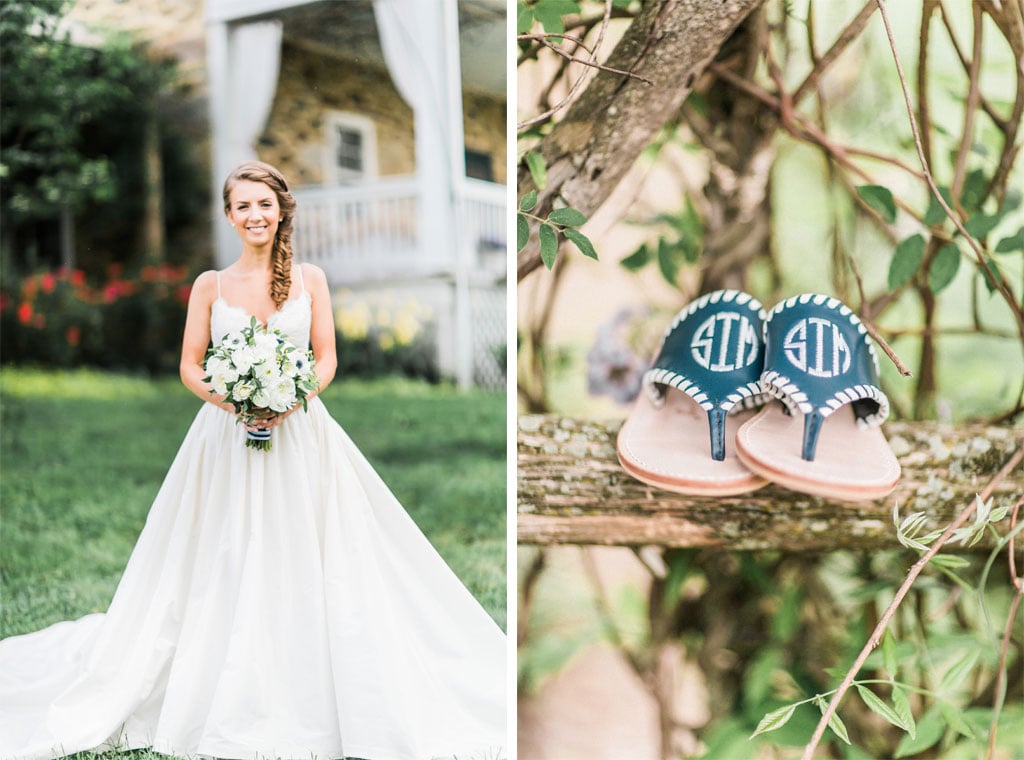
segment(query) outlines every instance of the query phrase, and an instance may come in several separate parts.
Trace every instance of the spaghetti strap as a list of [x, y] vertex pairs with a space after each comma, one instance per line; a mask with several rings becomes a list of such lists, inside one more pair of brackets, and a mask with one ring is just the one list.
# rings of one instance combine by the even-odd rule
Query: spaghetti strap
[[222, 297], [221, 294], [220, 271], [215, 269], [216, 280], [217, 284], [217, 296], [219, 300]]
[[302, 274], [302, 267], [301, 263], [296, 263], [293, 268], [297, 269], [298, 275], [298, 279], [302, 293], [305, 293], [304, 282]]

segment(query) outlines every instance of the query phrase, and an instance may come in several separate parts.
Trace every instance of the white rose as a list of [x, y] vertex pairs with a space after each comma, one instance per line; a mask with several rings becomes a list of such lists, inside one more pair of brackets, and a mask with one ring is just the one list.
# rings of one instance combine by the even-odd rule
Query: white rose
[[216, 355], [213, 355], [206, 360], [205, 370], [208, 375], [213, 375], [224, 370], [229, 364], [225, 359]]
[[235, 382], [238, 378], [237, 373], [231, 370], [223, 370], [223, 369], [214, 373], [211, 378], [211, 386], [215, 393], [225, 396], [228, 392], [228, 385]]
[[268, 387], [268, 393], [270, 401], [270, 408], [278, 412], [283, 412], [288, 410], [294, 403], [296, 399], [294, 382], [289, 377], [280, 377]]
[[270, 401], [269, 397], [264, 389], [261, 388], [256, 390], [251, 397], [252, 404], [258, 408], [268, 408], [270, 405]]
[[276, 351], [279, 340], [275, 334], [270, 334], [262, 332], [257, 332], [253, 338], [253, 344], [257, 349], [264, 350]]
[[247, 373], [256, 361], [257, 357], [252, 346], [244, 345], [231, 352], [231, 359], [239, 373], [243, 374]]
[[253, 393], [255, 389], [255, 385], [249, 381], [244, 381], [234, 384], [231, 395], [234, 400], [243, 401], [249, 398]]
[[264, 361], [253, 366], [252, 370], [254, 379], [261, 383], [262, 387], [267, 387], [280, 377], [279, 371], [275, 363]]

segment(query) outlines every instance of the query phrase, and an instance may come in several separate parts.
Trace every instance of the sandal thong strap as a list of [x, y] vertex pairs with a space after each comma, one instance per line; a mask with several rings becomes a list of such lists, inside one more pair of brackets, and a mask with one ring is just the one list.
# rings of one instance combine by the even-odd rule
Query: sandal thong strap
[[768, 314], [764, 322], [765, 364], [760, 380], [764, 392], [781, 400], [791, 414], [805, 414], [802, 458], [812, 462], [822, 422], [840, 408], [851, 404], [859, 427], [877, 427], [889, 416], [890, 403], [878, 383], [878, 360], [874, 344], [862, 322], [852, 310], [837, 299], [822, 294], [803, 294], [778, 303]]
[[763, 351], [762, 328], [765, 313], [760, 303], [750, 295], [736, 290], [719, 290], [700, 297], [679, 312], [666, 331], [653, 366], [643, 376], [643, 387], [654, 404], [659, 407], [663, 404], [668, 387], [674, 387], [693, 398], [709, 415], [712, 458], [721, 462], [725, 457], [725, 417], [731, 411], [763, 403], [764, 398], [758, 380], [761, 372]]

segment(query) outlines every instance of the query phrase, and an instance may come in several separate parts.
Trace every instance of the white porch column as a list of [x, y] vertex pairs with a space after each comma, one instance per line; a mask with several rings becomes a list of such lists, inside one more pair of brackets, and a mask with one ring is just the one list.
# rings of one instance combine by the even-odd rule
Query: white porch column
[[464, 153], [457, 0], [375, 0], [374, 9], [382, 48], [392, 79], [403, 98], [414, 110], [416, 169], [419, 189], [417, 228], [421, 255], [451, 261], [455, 284], [455, 374], [460, 386], [467, 387], [472, 383], [472, 346], [467, 272], [463, 260], [459, 207], [460, 188], [464, 172]]

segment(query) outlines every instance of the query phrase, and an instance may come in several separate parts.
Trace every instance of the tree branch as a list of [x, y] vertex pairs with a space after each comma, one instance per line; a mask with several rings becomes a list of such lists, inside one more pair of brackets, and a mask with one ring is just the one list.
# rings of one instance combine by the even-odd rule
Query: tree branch
[[[590, 216], [602, 205], [664, 123], [677, 112], [698, 78], [730, 33], [762, 0], [665, 0], [647, 2], [604, 64], [609, 67], [626, 71], [649, 80], [652, 84], [599, 71], [538, 147], [548, 166], [547, 186], [540, 191], [535, 213], [544, 217], [555, 205], [556, 198]], [[538, 240], [534, 235], [518, 257], [518, 281], [541, 266]], [[536, 188], [527, 169], [521, 166], [518, 179], [519, 197]]]
[[[1020, 429], [974, 424], [942, 425], [934, 423], [889, 422], [884, 428], [904, 471], [901, 481], [891, 496], [874, 502], [844, 503], [808, 496], [773, 485], [743, 496], [711, 499], [669, 493], [638, 482], [621, 470], [614, 445], [620, 423], [528, 414], [519, 419], [518, 450], [518, 533], [521, 544], [598, 544], [632, 546], [713, 547], [746, 550], [820, 551], [842, 548], [883, 548], [899, 546], [891, 524], [891, 506], [896, 501], [902, 510], [927, 512], [932, 528], [947, 524], [956, 517], [957, 505], [973, 499], [980, 483], [991, 477], [1008, 457], [1024, 445]], [[994, 491], [998, 505], [1011, 504], [1024, 489], [1024, 473], [1019, 468]]]

